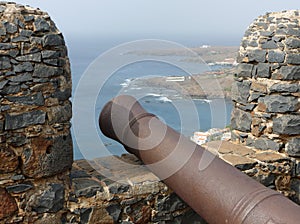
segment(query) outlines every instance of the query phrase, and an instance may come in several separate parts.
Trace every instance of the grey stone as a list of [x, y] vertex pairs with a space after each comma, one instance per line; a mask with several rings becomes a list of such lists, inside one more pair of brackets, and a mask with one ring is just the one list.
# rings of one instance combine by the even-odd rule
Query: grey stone
[[29, 30], [21, 30], [20, 35], [21, 36], [27, 37], [31, 37], [33, 33], [33, 31]]
[[42, 45], [43, 39], [40, 37], [30, 37], [30, 42], [33, 44], [38, 45]]
[[231, 127], [236, 130], [241, 130], [239, 131], [247, 132], [251, 130], [252, 117], [250, 113], [243, 111], [239, 109], [234, 109], [231, 116]]
[[256, 77], [263, 78], [269, 78], [270, 76], [270, 65], [267, 63], [259, 63], [257, 66], [257, 72]]
[[295, 192], [295, 193], [294, 196], [293, 194], [291, 198], [295, 203], [300, 204], [300, 180], [295, 178], [291, 180], [291, 184], [290, 186], [291, 190]]
[[0, 28], [0, 36], [5, 36], [6, 35], [6, 31], [5, 28]]
[[57, 66], [59, 66], [59, 60], [57, 59], [47, 59], [43, 60], [44, 63], [48, 65]]
[[14, 66], [14, 71], [17, 72], [32, 72], [33, 70], [33, 65], [29, 62], [25, 62], [21, 63], [17, 65]]
[[277, 49], [278, 47], [278, 45], [274, 42], [276, 41], [270, 40], [264, 43], [262, 43], [261, 48], [264, 49]]
[[10, 69], [12, 67], [9, 57], [3, 56], [1, 57], [0, 58], [0, 69], [3, 70]]
[[25, 180], [25, 176], [21, 174], [20, 175], [16, 175], [12, 176], [12, 180], [15, 181]]
[[248, 102], [252, 102], [257, 100], [261, 97], [265, 95], [260, 93], [255, 92], [251, 92], [253, 93], [250, 93], [250, 95], [248, 99]]
[[174, 193], [171, 194], [167, 196], [165, 196], [159, 195], [157, 199], [156, 210], [159, 212], [166, 212], [168, 213], [183, 209], [187, 207], [187, 205]]
[[19, 92], [20, 92], [21, 89], [19, 85], [6, 85], [0, 92], [2, 94], [6, 95], [11, 94], [15, 94]]
[[294, 135], [299, 135], [300, 133], [300, 116], [298, 115], [285, 115], [278, 118], [274, 118], [273, 121], [273, 131], [275, 134]]
[[34, 54], [29, 54], [21, 56], [16, 57], [17, 62], [18, 61], [23, 61], [21, 62], [28, 61], [37, 62], [41, 62], [41, 53], [32, 53]]
[[11, 109], [10, 105], [3, 105], [5, 106], [1, 106], [0, 109], [2, 112], [5, 111], [10, 110]]
[[253, 67], [254, 66], [250, 64], [240, 63], [237, 68], [237, 77], [251, 77]]
[[8, 80], [12, 82], [24, 82], [31, 81], [32, 79], [32, 77], [30, 73], [23, 73], [23, 74], [11, 76], [6, 78], [8, 79]]
[[261, 97], [258, 102], [262, 103], [266, 105], [267, 110], [266, 112], [276, 113], [280, 113], [293, 112], [298, 110], [299, 106], [298, 99], [295, 97], [290, 96], [272, 95], [267, 95], [269, 96]]
[[74, 192], [77, 197], [86, 197], [88, 198], [93, 196], [96, 195], [97, 192], [103, 192], [103, 188], [100, 183], [94, 180], [90, 179], [81, 178], [79, 179], [73, 179], [73, 181], [72, 181], [74, 186], [75, 192]]
[[19, 134], [15, 134], [11, 136], [8, 136], [7, 143], [12, 146], [15, 147], [19, 147], [25, 145], [27, 143], [27, 139], [25, 135]]
[[41, 52], [42, 54], [42, 58], [45, 59], [56, 59], [60, 57], [60, 52], [51, 50], [45, 50]]
[[15, 24], [7, 22], [3, 22], [4, 27], [6, 28], [6, 32], [12, 34], [16, 33], [18, 30], [18, 28]]
[[0, 90], [4, 88], [3, 87], [9, 82], [6, 80], [4, 80], [0, 82]]
[[5, 130], [13, 130], [23, 128], [32, 125], [40, 124], [44, 124], [45, 122], [46, 117], [46, 113], [42, 111], [38, 110], [34, 110], [36, 111], [27, 112], [19, 114], [8, 114], [6, 115], [5, 124]]
[[265, 138], [260, 138], [258, 139], [253, 141], [252, 147], [256, 148], [257, 149], [266, 150], [270, 150], [279, 151], [281, 147], [281, 144], [278, 143], [272, 140]]
[[46, 78], [60, 75], [62, 72], [62, 70], [56, 67], [44, 65], [42, 64], [37, 64], [34, 69], [33, 76], [34, 77], [42, 78]]
[[[43, 106], [45, 102], [44, 99], [43, 94], [40, 92], [38, 92], [38, 93], [30, 95], [22, 96], [7, 96], [6, 98], [10, 101], [17, 104], [26, 105], [30, 105]], [[64, 115], [66, 114], [62, 113], [58, 115]], [[60, 119], [59, 117], [58, 119]]]
[[33, 188], [33, 185], [28, 183], [26, 184], [18, 184], [6, 187], [6, 189], [9, 193], [20, 194], [18, 193], [23, 193]]
[[292, 38], [287, 38], [285, 42], [286, 46], [288, 46], [288, 48], [293, 49], [300, 48], [300, 39]]
[[254, 49], [256, 50], [247, 51], [249, 62], [264, 62], [266, 61], [266, 57], [267, 51], [265, 50]]
[[49, 188], [43, 192], [40, 196], [36, 198], [35, 206], [33, 208], [34, 211], [40, 214], [41, 213], [45, 213], [49, 212], [51, 213], [55, 213], [63, 209], [65, 200], [64, 199], [64, 194], [65, 190], [63, 185], [62, 184], [58, 184], [52, 183], [53, 184], [49, 184]]
[[293, 138], [288, 142], [286, 147], [286, 151], [290, 157], [291, 156], [300, 157], [300, 139], [299, 137], [297, 138]]
[[244, 111], [253, 111], [253, 110], [256, 106], [256, 104], [248, 104], [244, 105], [238, 105], [237, 107]]
[[93, 210], [92, 208], [84, 208], [80, 209], [80, 224], [88, 224], [90, 220], [90, 216]]
[[73, 179], [84, 178], [88, 178], [92, 177], [90, 175], [85, 172], [87, 171], [81, 170], [76, 170], [72, 169], [70, 174], [70, 178]]
[[70, 88], [65, 89], [67, 90], [62, 91], [58, 90], [52, 94], [52, 95], [53, 98], [57, 98], [59, 101], [63, 101], [67, 100], [71, 97], [72, 91]]
[[34, 20], [34, 16], [32, 15], [24, 15], [23, 18], [24, 16], [24, 21], [27, 22], [33, 21]]
[[269, 90], [270, 90], [271, 94], [273, 92], [284, 93], [282, 92], [294, 93], [300, 91], [300, 87], [299, 84], [287, 84], [277, 83], [273, 85], [272, 85]]
[[246, 105], [248, 103], [248, 99], [250, 95], [250, 82], [246, 81], [241, 81], [243, 82], [234, 82], [232, 86], [232, 100], [239, 103]]
[[283, 51], [277, 50], [270, 50], [268, 53], [268, 62], [273, 63], [283, 63], [285, 59], [285, 53]]
[[300, 66], [282, 66], [279, 70], [280, 79], [285, 80], [300, 80]]
[[17, 47], [18, 46], [7, 43], [0, 43], [0, 50], [8, 50], [12, 49], [17, 48]]
[[288, 64], [299, 65], [300, 65], [300, 54], [296, 53], [291, 53], [287, 55], [286, 61]]
[[57, 46], [64, 45], [64, 41], [61, 35], [57, 34], [48, 34], [43, 37], [43, 47], [52, 46]]
[[11, 39], [13, 40], [10, 40], [14, 43], [23, 42], [29, 42], [29, 38], [27, 37], [22, 36], [18, 36]]
[[117, 222], [120, 216], [121, 212], [121, 208], [119, 204], [113, 204], [109, 205], [106, 209], [106, 210], [111, 217], [113, 218], [114, 222]]
[[12, 49], [14, 50], [9, 50], [8, 55], [14, 58], [15, 57], [19, 54], [19, 50], [17, 49]]
[[61, 106], [57, 106], [49, 108], [48, 113], [47, 111], [47, 115], [49, 122], [49, 124], [60, 123], [69, 122], [72, 116], [72, 107], [69, 101], [65, 105]]
[[48, 22], [44, 19], [39, 17], [35, 19], [34, 23], [35, 31], [38, 32], [43, 32], [48, 31], [50, 30], [50, 26]]
[[252, 177], [256, 180], [262, 184], [267, 187], [272, 186], [274, 185], [276, 177], [273, 173], [268, 173], [270, 174], [262, 174]]

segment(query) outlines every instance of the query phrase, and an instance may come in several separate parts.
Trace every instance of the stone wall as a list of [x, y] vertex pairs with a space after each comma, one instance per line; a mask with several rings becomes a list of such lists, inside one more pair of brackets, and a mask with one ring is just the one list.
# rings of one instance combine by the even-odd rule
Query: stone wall
[[71, 93], [71, 77], [69, 61], [67, 54], [67, 49], [62, 35], [51, 20], [48, 14], [36, 9], [12, 3], [0, 2], [0, 9], [0, 202], [0, 223], [31, 223], [45, 215], [43, 213], [50, 213], [60, 215], [60, 211], [66, 206], [65, 195], [69, 184], [68, 175], [73, 159], [72, 143], [70, 133], [71, 104], [69, 100]]
[[270, 150], [283, 153], [289, 156], [295, 167], [295, 171], [290, 182], [298, 185], [298, 196], [300, 181], [299, 177], [300, 137], [300, 15], [300, 11], [285, 11], [277, 13], [269, 13], [256, 19], [249, 27], [244, 36], [240, 49], [238, 59], [239, 65], [237, 71], [232, 97], [234, 102], [234, 108], [231, 123], [233, 129], [233, 140], [239, 143], [261, 150]]

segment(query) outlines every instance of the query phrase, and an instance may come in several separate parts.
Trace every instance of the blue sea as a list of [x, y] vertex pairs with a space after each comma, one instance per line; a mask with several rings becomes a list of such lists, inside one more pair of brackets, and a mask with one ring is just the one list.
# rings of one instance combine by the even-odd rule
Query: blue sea
[[[193, 99], [183, 95], [177, 91], [164, 88], [153, 87], [141, 84], [140, 80], [151, 77], [172, 76], [183, 76], [187, 78], [192, 74], [200, 74], [209, 70], [216, 70], [222, 68], [219, 66], [209, 67], [205, 63], [195, 62], [184, 62], [183, 57], [179, 55], [173, 55], [154, 57], [144, 57], [140, 55], [138, 60], [128, 60], [132, 63], [122, 64], [122, 66], [115, 61], [123, 57], [133, 57], [122, 49], [118, 56], [109, 58], [108, 53], [99, 48], [90, 46], [89, 51], [85, 51], [78, 46], [74, 46], [72, 42], [69, 47], [69, 54], [71, 61], [71, 65], [73, 80], [73, 107], [74, 117], [72, 121], [73, 125], [72, 131], [74, 147], [74, 159], [76, 160], [84, 158], [89, 159], [111, 155], [118, 155], [126, 153], [122, 146], [114, 141], [103, 136], [100, 131], [98, 125], [98, 117], [101, 110], [107, 101], [120, 94], [126, 94], [135, 96], [146, 110], [157, 115], [162, 120], [174, 129], [189, 137], [196, 131], [200, 130], [205, 131], [213, 127], [224, 128], [229, 124], [232, 105], [231, 101], [223, 99]], [[102, 82], [96, 93], [92, 86], [97, 82]], [[109, 70], [104, 67], [114, 67], [117, 63], [117, 69], [115, 69], [109, 74], [105, 74]], [[84, 77], [89, 83], [84, 86]], [[77, 94], [79, 90], [84, 93]], [[101, 79], [104, 75], [108, 78]], [[85, 78], [90, 74], [90, 78]], [[87, 123], [91, 123], [90, 127]]]

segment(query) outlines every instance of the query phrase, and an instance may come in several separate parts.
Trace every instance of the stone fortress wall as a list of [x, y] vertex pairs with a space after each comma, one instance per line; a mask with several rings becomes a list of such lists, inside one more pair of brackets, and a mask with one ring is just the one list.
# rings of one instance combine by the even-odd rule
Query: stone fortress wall
[[[92, 161], [80, 160], [73, 163], [72, 142], [70, 134], [71, 104], [69, 100], [71, 93], [71, 72], [66, 48], [63, 37], [47, 13], [37, 9], [12, 3], [0, 2], [0, 9], [0, 145], [0, 223], [114, 223], [128, 224], [133, 223], [206, 223], [202, 219], [154, 175], [145, 168], [134, 156], [128, 155], [96, 159]], [[293, 133], [299, 129], [299, 109], [296, 100], [299, 95], [299, 73], [296, 66], [289, 66], [300, 64], [298, 54], [299, 23], [297, 11], [271, 14], [260, 18], [247, 30], [240, 52], [240, 64], [236, 84], [235, 107], [232, 120], [235, 140], [249, 146], [266, 145], [265, 148], [255, 149], [227, 142], [223, 142], [218, 153], [221, 158], [262, 183], [283, 193], [299, 203], [300, 169], [296, 158], [288, 156], [290, 150], [294, 153], [290, 156], [296, 156], [299, 133]], [[275, 132], [271, 123], [277, 119], [281, 119]], [[126, 169], [121, 162], [137, 165], [131, 169]], [[289, 122], [292, 118], [292, 128], [286, 127]], [[273, 22], [277, 24], [274, 28], [270, 28]], [[208, 148], [215, 148], [212, 143]], [[270, 145], [272, 150], [267, 150]]]

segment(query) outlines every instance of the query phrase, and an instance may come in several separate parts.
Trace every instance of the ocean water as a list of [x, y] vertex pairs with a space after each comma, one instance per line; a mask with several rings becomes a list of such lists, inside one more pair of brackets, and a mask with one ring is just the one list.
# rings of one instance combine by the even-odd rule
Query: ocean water
[[[85, 158], [89, 159], [111, 155], [118, 155], [126, 153], [122, 146], [114, 141], [103, 136], [99, 129], [97, 122], [100, 112], [107, 101], [116, 96], [122, 94], [127, 94], [136, 97], [144, 108], [150, 112], [155, 114], [169, 126], [187, 136], [191, 136], [194, 131], [202, 130], [205, 131], [213, 127], [224, 128], [229, 124], [232, 105], [230, 101], [222, 99], [192, 99], [174, 90], [143, 85], [135, 81], [151, 77], [164, 76], [184, 76], [189, 77], [190, 73], [186, 70], [187, 67], [190, 72], [199, 74], [209, 70], [219, 69], [221, 67], [208, 67], [205, 63], [201, 64], [197, 63], [186, 63], [182, 65], [185, 69], [167, 62], [171, 60], [165, 56], [161, 56], [158, 60], [142, 60], [122, 66], [109, 75], [109, 77], [101, 86], [95, 98], [95, 92], [89, 87], [93, 82], [97, 82], [97, 78], [105, 73], [102, 67], [95, 67], [95, 63], [89, 66], [95, 53], [90, 51], [90, 54], [82, 55], [71, 55], [73, 80], [73, 96], [77, 96], [76, 91], [81, 82], [80, 78], [91, 71], [96, 79], [90, 78], [90, 84], [84, 88], [84, 94], [79, 95], [78, 101], [92, 101], [93, 107], [84, 109], [89, 110], [94, 112], [95, 116], [86, 115], [94, 122], [93, 128], [95, 128], [98, 135], [97, 139], [92, 133], [91, 127], [86, 126], [84, 119], [76, 119], [76, 127], [80, 126], [80, 130], [76, 132], [72, 130], [74, 149], [74, 160]], [[182, 61], [182, 57], [174, 56], [171, 61]], [[114, 60], [108, 60], [104, 66], [109, 66], [109, 63], [114, 63]], [[73, 107], [74, 113], [77, 113], [77, 109]]]

